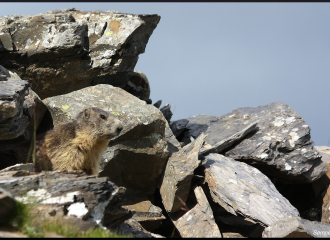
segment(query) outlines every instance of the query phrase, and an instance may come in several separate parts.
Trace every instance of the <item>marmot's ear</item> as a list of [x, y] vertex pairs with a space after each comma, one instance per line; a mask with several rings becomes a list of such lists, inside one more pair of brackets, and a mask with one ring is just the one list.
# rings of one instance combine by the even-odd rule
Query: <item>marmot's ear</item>
[[84, 116], [87, 118], [89, 118], [91, 113], [90, 111], [91, 110], [87, 108], [87, 109], [84, 110]]

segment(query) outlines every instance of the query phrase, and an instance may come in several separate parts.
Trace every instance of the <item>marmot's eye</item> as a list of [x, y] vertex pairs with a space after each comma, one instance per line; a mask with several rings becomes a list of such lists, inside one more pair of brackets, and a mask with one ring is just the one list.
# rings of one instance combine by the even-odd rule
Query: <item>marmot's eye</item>
[[107, 118], [105, 116], [101, 114], [100, 117], [100, 118], [105, 119]]

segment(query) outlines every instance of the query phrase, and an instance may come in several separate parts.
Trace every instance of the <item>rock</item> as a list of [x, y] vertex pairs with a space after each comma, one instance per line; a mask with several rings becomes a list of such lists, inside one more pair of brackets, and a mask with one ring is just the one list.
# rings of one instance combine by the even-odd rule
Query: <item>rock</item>
[[[23, 176], [17, 176], [17, 171], [0, 172], [0, 187], [11, 193], [16, 200], [24, 203], [32, 201], [37, 202], [36, 211], [47, 217], [58, 218], [64, 221], [62, 218], [65, 217], [66, 221], [76, 222], [78, 221], [77, 225], [81, 226], [86, 225], [86, 229], [101, 223], [110, 223], [118, 219], [111, 218], [105, 214], [109, 208], [114, 208], [110, 203], [114, 198], [118, 198], [118, 194], [123, 192], [123, 188], [119, 188], [105, 177], [99, 178], [95, 176], [88, 176], [79, 171], [67, 173], [58, 171], [48, 172], [44, 172], [37, 174], [30, 174]], [[124, 209], [128, 218], [122, 218], [122, 222], [116, 223], [119, 225], [131, 216], [128, 211]], [[121, 208], [117, 206], [115, 208]]]
[[33, 172], [34, 170], [33, 163], [28, 163], [26, 164], [16, 164], [8, 167], [4, 169], [0, 170], [0, 173], [11, 171], [22, 171]]
[[[16, 79], [20, 79], [21, 81], [21, 78], [15, 73], [8, 70], [2, 66], [0, 64], [0, 74], [5, 76], [7, 78], [5, 79], [11, 78]], [[1, 34], [0, 37], [1, 39]]]
[[170, 126], [169, 126], [168, 122], [166, 122], [165, 131], [165, 136], [167, 141], [169, 154], [169, 157], [171, 157], [174, 152], [178, 152], [181, 148], [181, 146], [177, 139], [176, 138], [171, 130]]
[[[33, 132], [38, 130], [37, 129], [47, 109], [47, 108], [43, 103], [37, 94], [29, 87], [25, 96], [23, 104], [23, 114], [29, 118], [29, 124], [26, 129], [24, 133], [24, 137], [27, 139], [31, 139], [32, 135], [33, 137]], [[22, 80], [17, 74], [10, 71], [6, 69], [0, 65], [0, 74], [3, 73], [7, 80], [7, 78]]]
[[221, 216], [217, 216], [216, 219], [219, 220], [224, 223], [228, 225], [239, 226], [252, 226], [256, 224], [258, 224], [252, 220], [251, 219], [238, 216], [226, 216], [228, 217]]
[[4, 32], [0, 33], [0, 52], [3, 51], [12, 51], [14, 50], [13, 47], [12, 39], [10, 34], [8, 33], [2, 33]]
[[24, 134], [25, 138], [31, 140], [35, 131], [36, 133], [43, 118], [46, 111], [47, 111], [47, 107], [45, 105], [36, 93], [30, 88], [28, 90], [28, 94], [25, 98], [23, 105], [23, 111], [24, 115], [28, 117], [29, 121], [29, 125], [27, 126], [25, 131]]
[[237, 160], [246, 162], [254, 166], [268, 176], [275, 176], [280, 181], [290, 183], [297, 183], [312, 182], [321, 177], [327, 170], [321, 159], [321, 157], [314, 148], [310, 136], [310, 128], [300, 116], [292, 109], [288, 105], [278, 102], [274, 102], [263, 106], [242, 108], [236, 109], [231, 113], [220, 116], [199, 115], [195, 117], [188, 118], [189, 123], [187, 125], [182, 138], [177, 140], [190, 143], [190, 137], [196, 138], [202, 132], [208, 136], [204, 140], [212, 146], [246, 127], [253, 122], [258, 121], [258, 131], [249, 135], [235, 146], [222, 154]]
[[181, 133], [185, 130], [185, 128], [189, 121], [186, 119], [183, 119], [179, 120], [170, 122], [170, 127], [172, 131], [176, 138], [178, 138]]
[[184, 215], [177, 219], [171, 219], [180, 233], [182, 238], [200, 237], [209, 238], [220, 237], [221, 239], [221, 234], [219, 229], [217, 225], [214, 220], [213, 212], [201, 187], [196, 187], [194, 190], [195, 195], [197, 200], [197, 204], [191, 209], [184, 214]]
[[111, 11], [98, 12], [94, 11], [82, 11], [75, 9], [52, 11], [31, 16], [27, 15], [0, 16], [0, 64], [10, 70], [15, 72], [22, 78], [28, 80], [33, 90], [38, 94], [41, 99], [48, 97], [64, 94], [96, 84], [105, 83], [124, 88], [127, 83], [127, 74], [132, 73], [138, 59], [139, 54], [143, 53], [150, 36], [160, 20], [160, 16], [153, 14], [128, 14]]
[[134, 70], [134, 72], [129, 72], [127, 75], [128, 78], [126, 86], [124, 87], [124, 91], [125, 90], [138, 98], [145, 101], [149, 99], [150, 95], [150, 87], [149, 82], [145, 74], [141, 72]]
[[165, 118], [168, 122], [169, 124], [170, 122], [170, 120], [173, 114], [170, 109], [171, 107], [171, 105], [169, 104], [167, 104], [161, 108], [160, 109], [160, 110], [163, 114]]
[[317, 238], [323, 237], [321, 238], [330, 237], [330, 225], [328, 224], [318, 222], [314, 221], [310, 221], [303, 219], [299, 217], [292, 217], [286, 219], [280, 220], [267, 227], [262, 234], [263, 239], [264, 238], [308, 238], [312, 237]]
[[[316, 181], [312, 183], [313, 188], [315, 193], [315, 198], [316, 196], [320, 203], [321, 202], [322, 209], [321, 210], [321, 222], [327, 223], [330, 224], [330, 172], [328, 169], [328, 172], [319, 179]], [[330, 169], [330, 163], [326, 163], [327, 168]]]
[[194, 174], [194, 170], [198, 167], [199, 163], [198, 157], [198, 153], [203, 143], [205, 137], [202, 133], [199, 137], [186, 148], [174, 153], [169, 159], [166, 166], [164, 175], [160, 189], [160, 192], [165, 209], [169, 212], [175, 212], [180, 210], [186, 201], [188, 197], [192, 178]]
[[4, 223], [6, 223], [6, 221], [8, 218], [10, 213], [14, 208], [16, 204], [16, 202], [14, 198], [13, 198], [11, 194], [2, 188], [0, 188], [0, 226]]
[[16, 138], [24, 133], [29, 123], [28, 117], [23, 114], [23, 105], [25, 97], [28, 93], [28, 89], [29, 85], [27, 81], [22, 80], [18, 79], [14, 79], [8, 78], [8, 81], [0, 81], [0, 136], [0, 140], [3, 140]]
[[328, 146], [314, 146], [314, 147], [319, 153], [322, 157], [322, 161], [326, 163], [330, 163], [330, 147]]
[[235, 215], [240, 214], [267, 226], [278, 220], [290, 217], [299, 217], [299, 212], [290, 203], [290, 202], [281, 195], [276, 189], [272, 182], [263, 174], [257, 169], [246, 164], [224, 156], [219, 154], [212, 153], [207, 155], [203, 164], [205, 168], [205, 182], [207, 182], [213, 201], [216, 202], [229, 212]]
[[126, 189], [122, 187], [119, 187], [119, 189], [116, 195], [110, 199], [108, 206], [103, 212], [104, 216], [102, 221], [102, 225], [107, 227], [108, 229], [112, 229], [112, 230], [116, 228], [122, 223], [126, 220], [131, 218], [134, 215], [131, 211], [124, 207], [123, 206], [125, 203], [124, 194], [125, 196]]
[[[6, 92], [1, 98], [0, 103], [1, 114], [3, 118], [7, 118], [0, 126], [1, 131], [5, 131], [6, 133], [0, 137], [0, 169], [13, 165], [17, 163], [28, 162], [28, 156], [29, 148], [32, 147], [31, 142], [43, 118], [47, 108], [43, 103], [36, 93], [35, 94], [29, 86], [27, 89], [28, 83], [20, 79], [18, 75], [9, 71], [1, 66], [0, 67], [0, 72], [4, 72], [9, 78], [4, 82], [0, 82], [5, 88], [2, 90]], [[14, 96], [10, 96], [11, 93]]]
[[161, 225], [163, 220], [167, 218], [162, 214], [162, 209], [156, 206], [151, 202], [146, 194], [142, 192], [131, 189], [127, 189], [125, 195], [122, 199], [123, 199], [123, 203], [122, 207], [132, 212], [133, 213], [132, 218], [139, 222], [144, 229], [148, 231], [151, 231], [157, 228]]
[[116, 232], [117, 232], [124, 235], [132, 236], [135, 238], [163, 238], [163, 236], [148, 231], [143, 228], [139, 222], [132, 218], [127, 220], [119, 226], [116, 230]]
[[228, 138], [223, 140], [204, 150], [202, 150], [200, 151], [200, 155], [205, 156], [209, 154], [210, 153], [220, 153], [227, 149], [228, 149], [236, 143], [240, 141], [246, 136], [255, 130], [256, 125], [257, 127], [257, 122], [256, 122], [247, 126], [247, 127], [240, 131], [234, 134]]
[[0, 74], [0, 81], [6, 81], [7, 80], [7, 76], [2, 74]]
[[158, 100], [155, 104], [152, 104], [157, 108], [159, 108], [161, 106], [162, 100]]
[[153, 106], [149, 105], [123, 90], [106, 84], [101, 84], [86, 88], [64, 95], [44, 99], [43, 101], [47, 106], [53, 118], [54, 127], [55, 125], [68, 121], [75, 116], [86, 107], [98, 107], [117, 115], [124, 127], [120, 135], [110, 141], [109, 146], [103, 156], [103, 161], [100, 167], [101, 171], [99, 176], [108, 176], [116, 185], [134, 189], [146, 192], [153, 192], [156, 188], [165, 167], [168, 157], [167, 143], [165, 136], [165, 125], [166, 121], [161, 112]]

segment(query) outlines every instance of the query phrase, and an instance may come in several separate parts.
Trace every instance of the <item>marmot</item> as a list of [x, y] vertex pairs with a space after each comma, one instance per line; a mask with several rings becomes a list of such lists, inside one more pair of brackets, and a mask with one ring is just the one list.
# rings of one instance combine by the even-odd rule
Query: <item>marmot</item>
[[99, 171], [99, 164], [102, 155], [106, 149], [110, 140], [111, 139], [120, 134], [123, 128], [121, 121], [114, 115], [99, 108], [92, 107], [85, 109], [77, 115], [77, 117], [72, 121], [67, 123], [63, 123], [46, 133], [42, 141], [43, 143], [37, 141], [37, 152], [36, 154], [37, 164], [36, 168], [40, 170], [66, 170], [70, 171], [75, 170], [82, 170], [88, 174], [97, 175]]

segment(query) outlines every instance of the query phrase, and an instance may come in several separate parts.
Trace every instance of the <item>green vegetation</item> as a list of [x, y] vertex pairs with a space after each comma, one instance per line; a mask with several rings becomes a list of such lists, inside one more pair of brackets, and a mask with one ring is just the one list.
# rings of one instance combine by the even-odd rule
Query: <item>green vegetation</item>
[[105, 230], [101, 228], [97, 228], [86, 231], [80, 231], [79, 228], [73, 227], [68, 224], [63, 223], [59, 221], [53, 220], [49, 220], [43, 221], [37, 218], [37, 214], [33, 211], [35, 204], [25, 204], [17, 202], [15, 207], [10, 214], [6, 222], [8, 226], [12, 226], [14, 227], [29, 237], [37, 237], [41, 238], [45, 237], [45, 232], [52, 232], [64, 236], [74, 238], [124, 238], [129, 236], [125, 236], [110, 232], [109, 230]]

